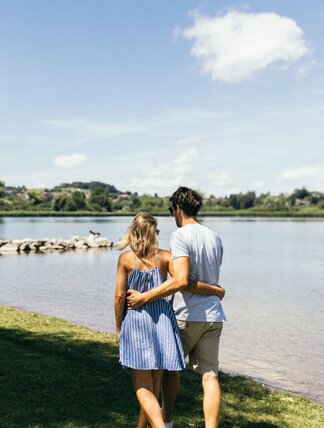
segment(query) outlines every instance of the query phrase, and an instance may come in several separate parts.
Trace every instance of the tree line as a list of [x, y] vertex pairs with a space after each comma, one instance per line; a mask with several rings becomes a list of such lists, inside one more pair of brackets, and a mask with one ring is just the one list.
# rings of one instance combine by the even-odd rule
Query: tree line
[[[168, 213], [169, 201], [168, 196], [162, 196], [145, 194], [140, 195], [136, 192], [122, 192], [112, 185], [96, 181], [86, 183], [84, 182], [63, 183], [50, 189], [28, 189], [24, 186], [6, 186], [4, 181], [0, 181], [0, 212], [8, 211], [77, 212], [98, 212], [135, 213], [141, 211]], [[315, 209], [324, 210], [324, 193], [309, 190], [303, 187], [289, 193], [282, 193], [278, 195], [273, 195], [268, 192], [258, 195], [253, 191], [231, 194], [224, 197], [217, 197], [213, 195], [205, 196], [203, 205], [202, 212], [224, 212], [245, 210], [256, 211], [287, 211], [295, 209]]]

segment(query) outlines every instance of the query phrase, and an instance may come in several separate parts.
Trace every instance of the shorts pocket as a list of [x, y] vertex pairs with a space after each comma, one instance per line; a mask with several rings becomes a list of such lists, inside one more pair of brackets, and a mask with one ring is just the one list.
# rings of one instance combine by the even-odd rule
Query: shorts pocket
[[179, 330], [183, 330], [187, 328], [188, 326], [188, 322], [186, 321], [181, 320], [177, 320], [177, 322]]

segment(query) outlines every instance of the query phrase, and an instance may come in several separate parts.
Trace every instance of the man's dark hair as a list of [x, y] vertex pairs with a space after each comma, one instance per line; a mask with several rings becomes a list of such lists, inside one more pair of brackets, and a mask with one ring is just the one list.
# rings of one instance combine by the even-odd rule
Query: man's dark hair
[[179, 206], [187, 216], [191, 217], [195, 217], [202, 205], [202, 196], [196, 191], [187, 187], [181, 186], [171, 195], [170, 200], [173, 207]]

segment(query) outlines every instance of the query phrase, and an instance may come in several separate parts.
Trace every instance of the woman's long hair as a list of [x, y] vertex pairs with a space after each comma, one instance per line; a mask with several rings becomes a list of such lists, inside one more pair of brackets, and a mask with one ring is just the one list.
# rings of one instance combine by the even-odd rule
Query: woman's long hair
[[144, 259], [151, 259], [154, 255], [158, 247], [157, 230], [157, 222], [155, 218], [150, 214], [145, 212], [141, 212], [135, 216], [126, 233], [118, 244], [118, 248], [121, 250], [129, 246], [139, 258]]

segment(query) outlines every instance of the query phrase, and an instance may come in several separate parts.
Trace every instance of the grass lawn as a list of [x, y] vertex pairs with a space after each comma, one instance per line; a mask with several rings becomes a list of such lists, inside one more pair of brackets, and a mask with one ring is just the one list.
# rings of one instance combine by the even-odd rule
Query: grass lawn
[[[208, 216], [213, 217], [253, 217], [276, 218], [324, 218], [324, 209], [320, 209], [311, 207], [305, 207], [288, 210], [270, 211], [255, 208], [251, 209], [232, 210], [202, 211], [199, 213], [199, 217], [204, 217]], [[40, 211], [18, 210], [12, 211], [0, 211], [0, 217], [99, 217], [112, 217], [135, 216], [137, 212], [120, 211], [104, 212], [82, 211]], [[170, 217], [169, 211], [163, 211], [161, 212], [152, 210], [151, 214], [155, 216], [165, 216]]]
[[[101, 333], [51, 317], [36, 314], [5, 306], [0, 307], [0, 428], [52, 428], [56, 427], [75, 428], [87, 427], [106, 428], [125, 428], [135, 427], [138, 407], [132, 388], [129, 372], [121, 368], [118, 362], [118, 350], [112, 335]], [[274, 392], [258, 383], [243, 377], [232, 377], [221, 373], [220, 379], [224, 400], [221, 424], [222, 428], [247, 427], [276, 427], [307, 428], [324, 427], [324, 407], [292, 395]], [[186, 370], [182, 375], [182, 387], [176, 404], [175, 421], [175, 428], [203, 427], [201, 390], [198, 376]]]

